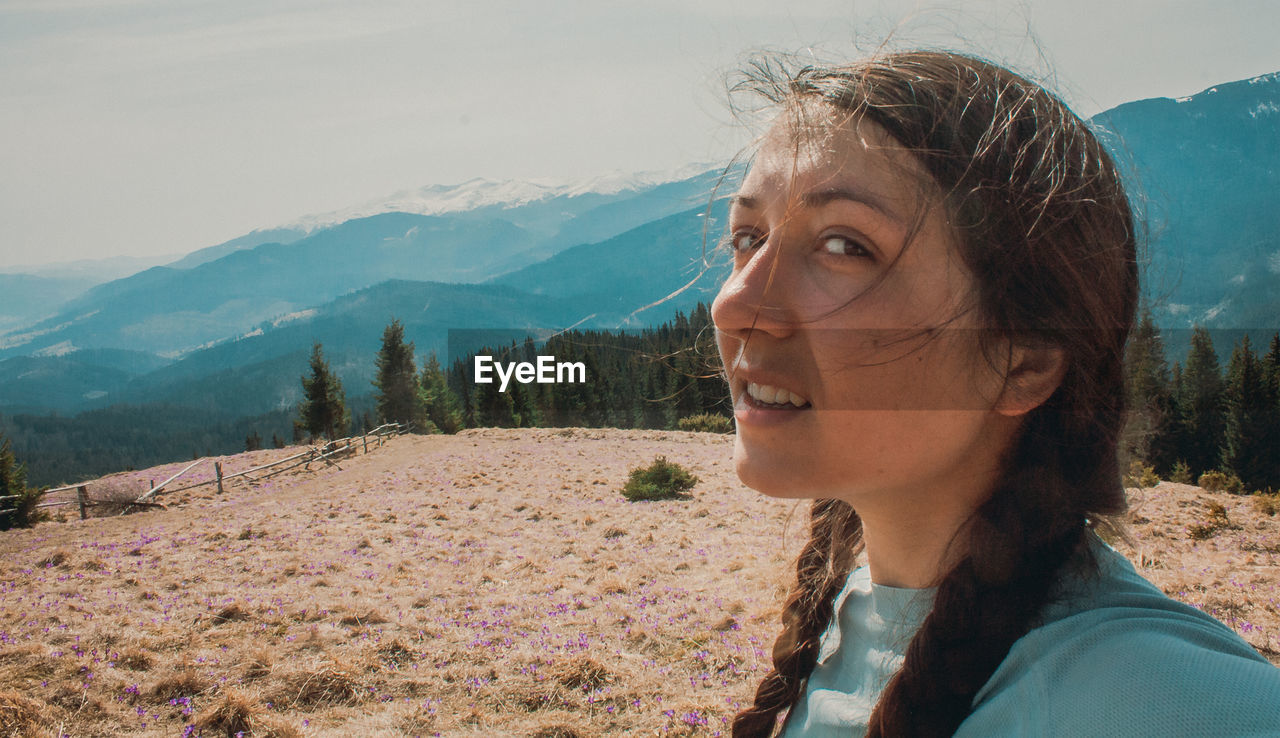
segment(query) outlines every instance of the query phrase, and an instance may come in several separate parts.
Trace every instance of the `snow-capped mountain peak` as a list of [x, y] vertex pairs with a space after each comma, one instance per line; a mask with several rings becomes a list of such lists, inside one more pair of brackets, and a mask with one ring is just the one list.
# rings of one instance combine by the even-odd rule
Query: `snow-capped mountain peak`
[[485, 207], [512, 208], [558, 197], [575, 197], [587, 194], [613, 195], [629, 191], [637, 191], [666, 183], [685, 179], [718, 167], [711, 164], [692, 164], [675, 170], [637, 173], [611, 172], [583, 179], [568, 180], [538, 179], [497, 181], [478, 177], [456, 185], [434, 184], [403, 191], [356, 206], [326, 213], [305, 216], [286, 226], [311, 231], [354, 219], [390, 212], [405, 212], [424, 215], [435, 215], [473, 210]]

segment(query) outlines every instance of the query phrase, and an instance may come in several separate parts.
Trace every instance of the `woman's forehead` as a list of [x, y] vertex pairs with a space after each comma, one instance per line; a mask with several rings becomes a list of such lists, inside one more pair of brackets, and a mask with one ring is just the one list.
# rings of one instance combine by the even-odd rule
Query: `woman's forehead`
[[750, 165], [739, 195], [757, 200], [784, 197], [788, 199], [803, 197], [808, 193], [825, 190], [856, 190], [900, 213], [910, 212], [919, 203], [922, 183], [929, 179], [916, 157], [890, 137], [880, 126], [864, 117], [855, 117], [824, 104], [808, 104], [783, 112], [763, 138]]

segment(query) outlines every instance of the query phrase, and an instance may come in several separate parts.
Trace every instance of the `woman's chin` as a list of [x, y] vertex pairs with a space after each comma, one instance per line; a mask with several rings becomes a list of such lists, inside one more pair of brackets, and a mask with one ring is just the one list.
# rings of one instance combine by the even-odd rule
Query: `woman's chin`
[[777, 460], [761, 458], [759, 454], [752, 454], [742, 448], [739, 442], [734, 455], [735, 466], [738, 477], [745, 486], [766, 496], [784, 499], [798, 499], [815, 497], [812, 489], [803, 482], [803, 469], [791, 464], [781, 463]]

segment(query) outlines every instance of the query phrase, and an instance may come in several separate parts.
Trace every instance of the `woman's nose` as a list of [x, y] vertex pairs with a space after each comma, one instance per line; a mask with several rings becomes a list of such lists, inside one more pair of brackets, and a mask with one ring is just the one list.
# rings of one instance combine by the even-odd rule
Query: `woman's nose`
[[786, 265], [773, 241], [767, 241], [743, 264], [737, 266], [723, 284], [712, 305], [712, 319], [719, 331], [742, 338], [750, 331], [758, 331], [780, 338], [790, 334], [795, 324], [792, 296], [794, 276]]

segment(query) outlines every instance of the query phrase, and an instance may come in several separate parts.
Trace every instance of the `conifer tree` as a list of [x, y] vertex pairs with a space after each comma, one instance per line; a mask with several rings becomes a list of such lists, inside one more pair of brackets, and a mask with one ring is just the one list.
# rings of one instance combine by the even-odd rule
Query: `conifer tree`
[[[506, 389], [511, 398], [513, 409], [513, 425], [517, 427], [538, 427], [542, 422], [535, 402], [538, 384], [525, 384], [512, 380]], [[537, 360], [537, 351], [531, 337], [527, 337], [518, 347], [514, 340], [506, 354], [511, 361], [535, 364]]]
[[1222, 393], [1223, 384], [1218, 361], [1209, 332], [1202, 326], [1196, 326], [1191, 337], [1191, 345], [1182, 374], [1182, 395], [1178, 399], [1180, 415], [1182, 448], [1179, 449], [1179, 457], [1186, 461], [1194, 477], [1219, 467], [1223, 425]]
[[13, 527], [26, 527], [34, 522], [35, 506], [40, 496], [39, 492], [26, 488], [26, 468], [17, 461], [12, 452], [9, 439], [0, 434], [0, 530], [7, 530]]
[[531, 363], [535, 363], [538, 355], [536, 346], [531, 336], [526, 337], [521, 346], [521, 352], [519, 360]]
[[1270, 342], [1269, 351], [1263, 359], [1263, 373], [1271, 392], [1280, 404], [1280, 331], [1276, 331]]
[[423, 417], [423, 408], [414, 356], [414, 343], [405, 343], [403, 326], [397, 318], [384, 329], [381, 346], [375, 361], [377, 370], [373, 383], [377, 391], [376, 398], [379, 423], [396, 422], [403, 424], [420, 423]]
[[534, 403], [536, 392], [533, 388], [538, 385], [525, 385], [512, 381], [507, 389], [512, 401], [514, 417], [514, 424], [519, 427], [536, 427], [540, 425], [541, 421], [540, 415]]
[[449, 386], [444, 373], [434, 352], [428, 355], [419, 380], [421, 394], [426, 420], [438, 431], [450, 434], [456, 433], [464, 427], [462, 410], [458, 397]]
[[654, 429], [665, 429], [676, 423], [674, 398], [667, 392], [660, 365], [656, 362], [651, 362], [646, 365], [644, 372], [644, 394], [642, 399], [640, 427]]
[[[1169, 389], [1170, 405], [1169, 432], [1169, 443], [1172, 455], [1175, 459], [1175, 465], [1180, 463], [1186, 467], [1185, 455], [1187, 446], [1187, 433], [1182, 402], [1186, 394], [1185, 384], [1181, 362], [1175, 361], [1172, 366]], [[1189, 466], [1186, 472], [1189, 476]]]
[[331, 440], [339, 437], [339, 431], [349, 427], [350, 419], [346, 407], [346, 400], [340, 380], [331, 372], [323, 354], [322, 346], [318, 341], [313, 347], [310, 363], [311, 375], [301, 377], [303, 389], [303, 399], [299, 406], [299, 427], [314, 437], [322, 436]]
[[572, 402], [581, 407], [581, 420], [577, 425], [588, 427], [604, 427], [607, 413], [605, 407], [607, 387], [594, 351], [586, 350], [577, 358], [585, 366], [585, 382], [571, 384], [571, 395], [575, 398]]
[[1264, 374], [1264, 364], [1254, 353], [1247, 334], [1234, 348], [1228, 367], [1225, 391], [1225, 416], [1222, 455], [1223, 466], [1236, 474], [1248, 489], [1280, 485], [1275, 473], [1274, 451], [1276, 416], [1275, 402]]
[[477, 385], [475, 404], [476, 421], [479, 426], [486, 427], [514, 427], [516, 423], [514, 402], [511, 394], [500, 390], [500, 385], [496, 382]]
[[669, 427], [676, 428], [675, 424], [681, 418], [697, 415], [702, 412], [703, 403], [696, 378], [696, 371], [684, 352], [672, 357], [668, 378], [667, 392], [674, 398], [674, 419]]
[[1126, 348], [1126, 389], [1129, 411], [1122, 437], [1124, 449], [1130, 456], [1163, 471], [1170, 469], [1175, 461], [1176, 451], [1174, 447], [1174, 403], [1170, 388], [1169, 371], [1165, 357], [1163, 341], [1149, 311], [1145, 307]]
[[1270, 440], [1272, 451], [1268, 453], [1270, 460], [1269, 480], [1266, 485], [1274, 491], [1280, 491], [1280, 454], [1274, 450], [1280, 445], [1280, 330], [1272, 335], [1268, 353], [1262, 360], [1262, 368], [1265, 386], [1270, 399], [1267, 412], [1269, 420], [1267, 424], [1267, 436]]
[[[474, 387], [473, 416], [475, 425], [479, 427], [515, 427], [517, 423], [516, 413], [512, 395], [507, 391], [502, 391], [500, 383], [494, 376], [489, 377], [492, 381], [482, 384], [475, 381], [475, 377], [471, 375], [472, 362], [467, 362], [467, 375]], [[485, 346], [476, 354], [494, 357], [498, 361], [507, 362], [511, 360], [511, 350], [507, 349], [498, 350]]]
[[475, 418], [474, 385], [471, 381], [470, 368], [463, 359], [455, 359], [446, 373], [447, 386], [457, 396], [462, 417], [463, 427], [473, 427], [477, 425]]
[[[544, 416], [553, 427], [580, 427], [589, 425], [586, 420], [588, 396], [583, 384], [569, 383], [551, 384], [550, 395], [550, 406]], [[576, 350], [574, 339], [568, 334], [562, 334], [547, 342], [547, 350], [557, 357], [557, 361], [576, 362], [583, 359]], [[591, 375], [587, 374], [587, 380], [591, 381]]]

